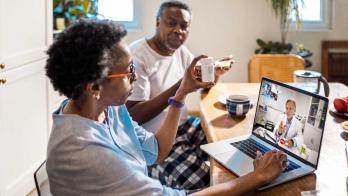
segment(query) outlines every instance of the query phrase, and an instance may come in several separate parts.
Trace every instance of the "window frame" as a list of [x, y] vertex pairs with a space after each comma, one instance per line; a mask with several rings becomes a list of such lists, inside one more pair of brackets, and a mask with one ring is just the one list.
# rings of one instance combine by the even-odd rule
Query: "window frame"
[[290, 23], [288, 31], [291, 32], [297, 31], [308, 32], [324, 32], [332, 30], [333, 26], [333, 22], [334, 10], [333, 12], [334, 4], [334, 0], [320, 0], [321, 6], [321, 20], [319, 21], [302, 21], [301, 27], [298, 30], [296, 27], [296, 23], [293, 21]]

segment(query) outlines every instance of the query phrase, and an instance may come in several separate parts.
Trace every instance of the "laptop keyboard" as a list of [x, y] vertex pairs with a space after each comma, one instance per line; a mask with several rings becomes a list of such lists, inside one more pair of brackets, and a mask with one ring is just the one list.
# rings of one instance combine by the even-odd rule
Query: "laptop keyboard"
[[[229, 143], [250, 157], [254, 159], [256, 158], [256, 152], [257, 150], [261, 152], [263, 154], [268, 151], [270, 151], [270, 149], [261, 144], [250, 138], [248, 139], [232, 143]], [[288, 160], [288, 164], [287, 168], [283, 171], [283, 173], [288, 172], [295, 169], [299, 168], [300, 166], [291, 161]]]

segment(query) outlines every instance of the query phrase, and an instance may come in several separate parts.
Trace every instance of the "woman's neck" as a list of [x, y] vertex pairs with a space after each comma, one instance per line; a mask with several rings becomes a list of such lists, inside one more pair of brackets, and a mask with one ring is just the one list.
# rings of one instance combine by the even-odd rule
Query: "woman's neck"
[[76, 114], [85, 118], [86, 118], [100, 122], [104, 122], [106, 117], [104, 112], [106, 107], [98, 107], [98, 104], [93, 99], [93, 101], [81, 98], [82, 99], [73, 100], [69, 101], [69, 102], [63, 109], [63, 113], [66, 114]]

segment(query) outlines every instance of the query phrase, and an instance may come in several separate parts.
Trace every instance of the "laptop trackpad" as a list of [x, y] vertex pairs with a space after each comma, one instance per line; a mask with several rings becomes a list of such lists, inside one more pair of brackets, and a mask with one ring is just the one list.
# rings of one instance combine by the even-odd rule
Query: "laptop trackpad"
[[219, 162], [227, 168], [229, 169], [239, 176], [241, 176], [253, 171], [254, 170], [253, 163], [253, 159], [242, 152], [237, 150], [238, 151], [232, 151], [223, 153], [216, 155], [215, 156], [215, 157], [218, 161]]

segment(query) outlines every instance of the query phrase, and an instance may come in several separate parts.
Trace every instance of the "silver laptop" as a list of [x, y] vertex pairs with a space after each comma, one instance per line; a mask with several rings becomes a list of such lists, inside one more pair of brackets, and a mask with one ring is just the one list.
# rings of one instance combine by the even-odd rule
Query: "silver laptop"
[[[253, 171], [253, 161], [256, 156], [256, 149], [263, 153], [273, 149], [278, 149], [284, 151], [288, 156], [288, 165], [286, 169], [275, 181], [259, 189], [265, 189], [314, 172], [317, 168], [328, 106], [328, 99], [324, 97], [299, 89], [292, 86], [265, 78], [263, 78], [261, 82], [254, 120], [252, 134], [219, 141], [201, 146], [201, 149], [207, 153], [228, 169], [237, 175], [241, 176]], [[290, 103], [287, 110], [288, 102], [295, 102], [292, 107], [295, 105], [295, 112], [291, 112]], [[277, 131], [283, 121], [282, 127], [284, 127], [282, 134]], [[285, 122], [289, 118], [293, 120]]]

